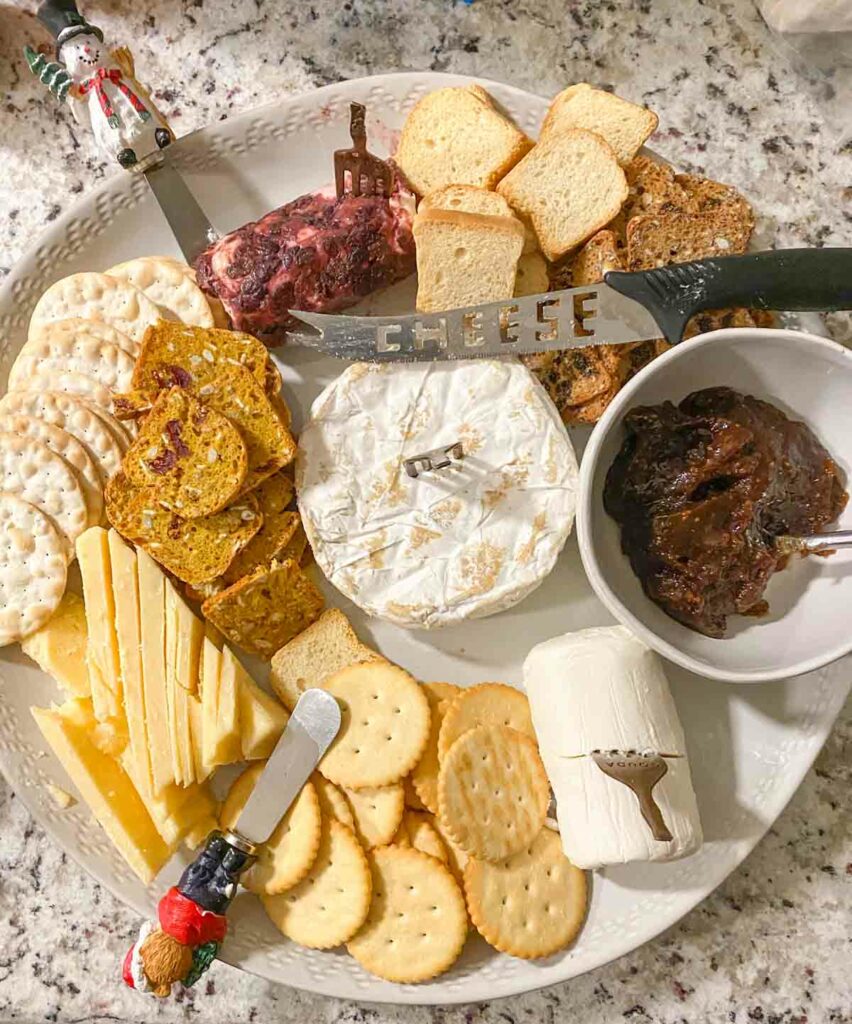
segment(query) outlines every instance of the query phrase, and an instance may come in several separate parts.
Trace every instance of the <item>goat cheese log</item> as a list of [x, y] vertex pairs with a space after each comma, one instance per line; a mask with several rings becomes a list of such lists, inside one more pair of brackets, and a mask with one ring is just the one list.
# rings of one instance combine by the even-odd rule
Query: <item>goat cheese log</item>
[[700, 848], [703, 838], [682, 729], [660, 658], [623, 626], [585, 629], [549, 640], [531, 649], [524, 665], [524, 680], [540, 749], [555, 797], [564, 853], [577, 867], [589, 869], [635, 861], [667, 861], [681, 858]]
[[200, 287], [223, 303], [235, 329], [268, 338], [280, 337], [293, 322], [288, 310], [332, 312], [350, 307], [369, 294], [409, 275], [415, 270], [415, 246], [412, 231], [414, 197], [399, 188], [388, 197], [347, 194], [338, 199], [332, 187], [302, 196], [231, 232], [210, 245], [196, 261], [195, 268]]

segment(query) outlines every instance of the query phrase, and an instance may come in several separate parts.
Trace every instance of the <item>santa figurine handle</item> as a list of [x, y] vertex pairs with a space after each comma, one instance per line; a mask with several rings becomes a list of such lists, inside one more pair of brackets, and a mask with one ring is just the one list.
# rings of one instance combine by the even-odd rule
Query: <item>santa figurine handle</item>
[[56, 40], [55, 60], [26, 46], [24, 54], [30, 70], [60, 102], [68, 102], [75, 120], [91, 129], [100, 148], [127, 170], [147, 170], [161, 159], [160, 151], [173, 142], [174, 136], [164, 117], [157, 109], [149, 93], [136, 78], [133, 56], [127, 47], [107, 48], [101, 29], [87, 22], [78, 10], [74, 0], [43, 0], [36, 15]]
[[195, 984], [216, 957], [227, 930], [226, 911], [236, 894], [239, 877], [255, 860], [255, 846], [236, 833], [215, 831], [209, 836], [202, 851], [184, 871], [177, 885], [169, 889], [159, 902], [156, 921], [143, 922], [136, 941], [126, 954], [122, 972], [125, 983], [138, 991], [161, 997], [170, 995], [173, 983], [180, 982], [187, 987]]

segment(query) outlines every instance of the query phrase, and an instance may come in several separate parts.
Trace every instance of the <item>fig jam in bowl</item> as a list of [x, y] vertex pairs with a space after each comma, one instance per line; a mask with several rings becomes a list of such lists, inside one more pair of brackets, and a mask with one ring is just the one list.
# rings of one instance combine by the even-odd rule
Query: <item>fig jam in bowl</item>
[[731, 682], [756, 682], [786, 678], [817, 669], [852, 651], [852, 549], [839, 550], [829, 556], [780, 557], [775, 536], [852, 529], [852, 506], [845, 501], [852, 479], [852, 352], [834, 342], [814, 335], [786, 330], [729, 329], [689, 339], [657, 359], [631, 380], [613, 401], [591, 435], [580, 469], [577, 529], [582, 561], [594, 590], [613, 615], [666, 658], [700, 675]]

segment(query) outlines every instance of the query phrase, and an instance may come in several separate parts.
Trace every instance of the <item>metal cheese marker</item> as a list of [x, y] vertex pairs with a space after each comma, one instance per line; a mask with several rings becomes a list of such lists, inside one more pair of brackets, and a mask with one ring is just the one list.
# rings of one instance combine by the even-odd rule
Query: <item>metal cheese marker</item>
[[227, 930], [226, 911], [236, 894], [240, 876], [252, 865], [262, 844], [267, 841], [338, 734], [342, 716], [336, 699], [325, 691], [310, 688], [301, 695], [284, 731], [232, 829], [211, 832], [198, 856], [183, 872], [178, 883], [158, 903], [158, 922], [146, 922], [125, 958], [123, 976], [129, 987], [158, 996], [168, 995], [175, 981], [187, 986], [194, 984], [214, 959]]
[[428, 361], [495, 357], [664, 338], [673, 345], [680, 341], [689, 318], [703, 310], [735, 306], [784, 311], [833, 311], [852, 308], [852, 248], [774, 250], [739, 256], [716, 257], [637, 272], [608, 272], [602, 283], [440, 312], [388, 317], [358, 317], [291, 310], [291, 315], [304, 324], [307, 330], [288, 334], [288, 342], [312, 347], [325, 354], [347, 360], [385, 362]]

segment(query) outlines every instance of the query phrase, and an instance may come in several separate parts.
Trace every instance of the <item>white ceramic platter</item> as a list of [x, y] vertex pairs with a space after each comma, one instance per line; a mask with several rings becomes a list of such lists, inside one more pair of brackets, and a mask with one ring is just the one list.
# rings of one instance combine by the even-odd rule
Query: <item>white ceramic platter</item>
[[[698, 855], [673, 865], [630, 865], [595, 876], [588, 920], [574, 948], [539, 963], [498, 955], [480, 941], [470, 941], [457, 967], [429, 985], [399, 986], [371, 978], [345, 953], [308, 951], [283, 940], [251, 896], [239, 896], [231, 912], [231, 931], [222, 951], [224, 960], [272, 980], [320, 993], [368, 1001], [436, 1004], [493, 999], [564, 981], [629, 952], [680, 919], [742, 861], [781, 812], [819, 750], [849, 689], [852, 669], [848, 660], [798, 679], [742, 688], [701, 679], [673, 666], [669, 674], [685, 728], [707, 843]], [[470, 82], [461, 76], [406, 73], [344, 83], [278, 102], [196, 133], [175, 145], [175, 158], [199, 200], [218, 229], [228, 230], [332, 179], [331, 150], [347, 144], [348, 102], [366, 102], [372, 149], [384, 155], [414, 102], [433, 88]], [[576, 545], [572, 538], [552, 575], [533, 595], [509, 612], [439, 632], [407, 632], [386, 624], [369, 622], [329, 590], [329, 602], [341, 605], [367, 640], [423, 680], [520, 682], [522, 660], [531, 645], [561, 632], [612, 621], [583, 576]], [[0, 295], [0, 382], [24, 339], [29, 315], [40, 293], [53, 281], [75, 271], [103, 269], [123, 259], [145, 254], [179, 253], [143, 179], [117, 174], [52, 226], [18, 264]], [[43, 742], [29, 714], [29, 705], [51, 703], [56, 687], [14, 647], [0, 651], [0, 767], [43, 828], [93, 876], [142, 915], [152, 916], [157, 898], [177, 877], [181, 864], [171, 863], [149, 890], [136, 880], [81, 804], [59, 814], [43, 786], [49, 781], [68, 788], [69, 782]], [[289, 362], [284, 389], [298, 427], [313, 398], [343, 367], [295, 349], [282, 354]], [[525, 131], [536, 134], [546, 101], [506, 85], [483, 82]], [[403, 288], [381, 308], [405, 302], [412, 292]], [[116, 984], [123, 949], [116, 949]]]

